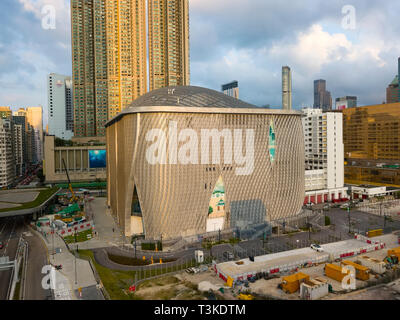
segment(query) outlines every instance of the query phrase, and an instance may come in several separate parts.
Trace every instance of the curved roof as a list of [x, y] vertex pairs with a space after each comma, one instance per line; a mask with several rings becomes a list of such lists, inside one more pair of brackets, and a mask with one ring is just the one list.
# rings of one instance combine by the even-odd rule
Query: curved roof
[[157, 113], [161, 112], [186, 113], [208, 113], [261, 114], [292, 115], [301, 116], [301, 112], [294, 110], [272, 109], [257, 106], [229, 96], [217, 91], [205, 88], [194, 86], [171, 86], [155, 90], [145, 94], [136, 99], [126, 108], [119, 113], [113, 118], [108, 121], [105, 125], [107, 127], [118, 121], [126, 114], [139, 113]]
[[198, 107], [229, 108], [257, 108], [257, 106], [250, 104], [238, 99], [228, 96], [223, 93], [213, 90], [201, 87], [193, 86], [170, 86], [151, 91], [141, 96], [132, 102], [129, 106], [129, 108], [133, 107], [152, 106], [175, 106]]

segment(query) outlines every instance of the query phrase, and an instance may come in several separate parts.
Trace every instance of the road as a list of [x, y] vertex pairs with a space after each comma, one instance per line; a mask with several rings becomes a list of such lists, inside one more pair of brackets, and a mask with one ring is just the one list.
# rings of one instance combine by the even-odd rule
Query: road
[[[24, 300], [45, 300], [51, 295], [49, 291], [45, 291], [42, 287], [41, 281], [44, 276], [41, 273], [43, 266], [48, 264], [47, 261], [47, 253], [41, 239], [32, 233], [25, 223], [24, 217], [17, 216], [17, 217], [0, 218], [0, 241], [4, 243], [4, 248], [0, 250], [0, 256], [8, 256], [10, 261], [14, 260], [17, 250], [19, 239], [21, 236], [28, 242], [28, 260], [26, 271], [26, 275], [22, 277], [25, 279], [25, 289], [23, 295]], [[0, 300], [5, 300], [7, 297], [7, 293], [12, 274], [11, 270], [0, 270]]]
[[37, 236], [32, 232], [28, 229], [24, 234], [24, 238], [28, 243], [28, 262], [26, 272], [25, 291], [24, 289], [23, 298], [25, 300], [46, 300], [51, 299], [51, 291], [43, 289], [42, 284], [42, 279], [46, 275], [42, 274], [42, 270], [43, 266], [48, 265], [48, 258], [46, 249], [42, 239]]
[[[24, 221], [22, 217], [11, 217], [0, 219], [0, 241], [3, 241], [4, 248], [0, 250], [0, 257], [8, 256], [10, 261], [14, 260], [17, 251], [18, 243], [21, 234], [24, 228]], [[7, 293], [12, 273], [12, 269], [8, 270], [4, 270], [0, 271], [0, 300], [5, 300], [7, 297]]]

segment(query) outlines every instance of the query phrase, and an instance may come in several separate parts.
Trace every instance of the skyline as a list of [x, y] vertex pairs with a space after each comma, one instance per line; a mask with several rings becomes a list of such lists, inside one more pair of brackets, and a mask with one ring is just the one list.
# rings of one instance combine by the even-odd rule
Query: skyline
[[[305, 5], [303, 1], [293, 1], [290, 8], [277, 1], [252, 0], [248, 3], [242, 3], [238, 0], [229, 1], [221, 0], [217, 3], [207, 0], [191, 0], [189, 6], [190, 13], [191, 85], [202, 86], [220, 91], [221, 84], [236, 78], [241, 84], [241, 99], [259, 106], [269, 104], [273, 107], [281, 107], [281, 68], [285, 65], [291, 66], [293, 82], [293, 109], [299, 109], [304, 106], [311, 106], [313, 102], [313, 80], [321, 78], [326, 80], [333, 99], [351, 94], [359, 97], [359, 106], [380, 103], [385, 100], [385, 89], [397, 73], [397, 59], [400, 54], [400, 45], [393, 40], [400, 30], [400, 25], [394, 13], [400, 4], [393, 0], [380, 5], [371, 1], [351, 1], [356, 9], [356, 30], [346, 30], [342, 28], [342, 7], [348, 3], [341, 1], [327, 4], [322, 1], [307, 1], [310, 5]], [[0, 15], [7, 26], [0, 31], [0, 97], [1, 105], [10, 105], [14, 111], [23, 106], [42, 105], [44, 110], [44, 124], [48, 123], [46, 79], [48, 74], [53, 72], [68, 75], [72, 74], [70, 12], [69, 0], [4, 0]], [[47, 3], [56, 7], [56, 30], [44, 30], [41, 26], [41, 10]]]

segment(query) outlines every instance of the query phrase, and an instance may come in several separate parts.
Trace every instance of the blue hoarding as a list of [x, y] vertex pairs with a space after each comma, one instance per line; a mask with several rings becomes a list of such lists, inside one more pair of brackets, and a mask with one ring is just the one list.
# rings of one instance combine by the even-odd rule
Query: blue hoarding
[[89, 150], [89, 164], [90, 168], [105, 168], [106, 166], [106, 150]]

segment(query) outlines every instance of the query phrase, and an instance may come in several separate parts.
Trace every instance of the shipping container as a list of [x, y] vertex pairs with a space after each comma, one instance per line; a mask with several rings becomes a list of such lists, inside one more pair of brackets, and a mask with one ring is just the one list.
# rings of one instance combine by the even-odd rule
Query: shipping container
[[300, 297], [301, 299], [310, 300], [316, 300], [321, 298], [329, 294], [329, 284], [325, 281], [327, 280], [314, 279], [310, 279], [312, 280], [307, 280], [300, 285]]
[[383, 229], [379, 229], [375, 230], [372, 230], [368, 231], [367, 235], [369, 238], [379, 236], [383, 234]]
[[345, 265], [354, 267], [356, 272], [356, 279], [362, 280], [365, 281], [369, 280], [369, 277], [370, 269], [365, 266], [360, 265], [348, 260], [344, 260], [341, 262], [342, 266], [346, 266]]
[[343, 278], [351, 272], [348, 271], [342, 274], [342, 267], [337, 265], [331, 264], [326, 264], [324, 268], [324, 272], [326, 276], [330, 278], [339, 282], [342, 282]]
[[288, 276], [283, 277], [282, 282], [282, 290], [289, 294], [298, 291], [300, 287], [300, 284], [306, 280], [309, 280], [309, 275], [300, 272], [295, 274]]
[[397, 256], [397, 257], [400, 261], [400, 247], [396, 247], [398, 248], [390, 249], [388, 251], [388, 256], [394, 255]]
[[382, 261], [377, 259], [371, 258], [367, 256], [362, 256], [358, 258], [360, 259], [359, 260], [362, 265], [369, 268], [372, 271], [377, 274], [381, 274], [385, 273], [386, 270], [385, 265], [386, 265], [385, 262]]

